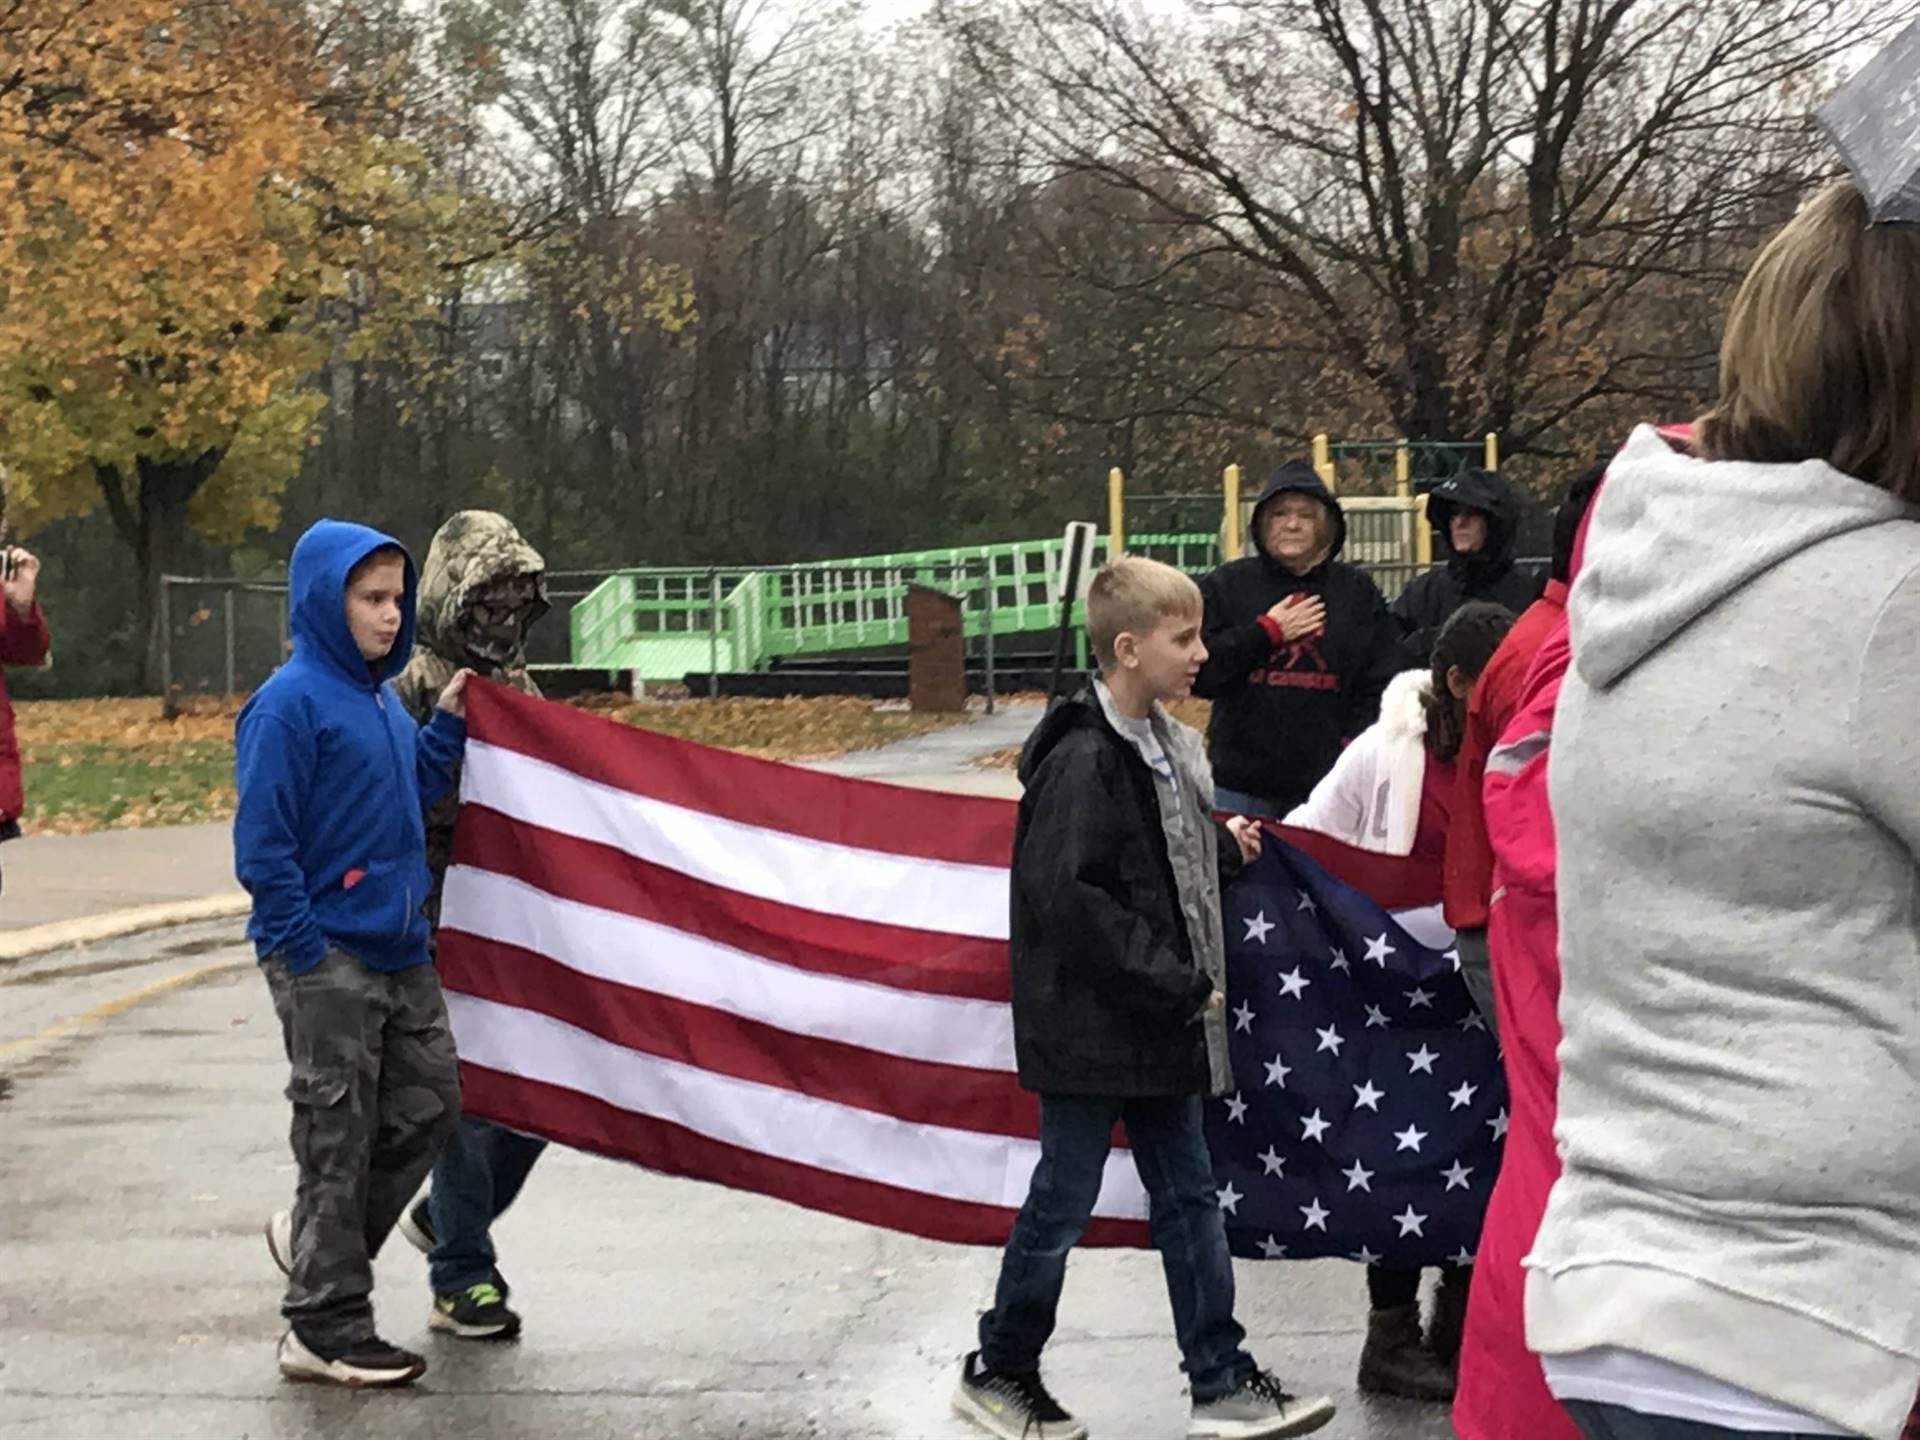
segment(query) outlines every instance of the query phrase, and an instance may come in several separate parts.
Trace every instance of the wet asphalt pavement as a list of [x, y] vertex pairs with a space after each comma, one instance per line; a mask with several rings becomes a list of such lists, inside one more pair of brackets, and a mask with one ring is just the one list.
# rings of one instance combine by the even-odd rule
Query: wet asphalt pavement
[[[423, 1261], [397, 1236], [378, 1261], [376, 1298], [384, 1334], [429, 1355], [430, 1373], [410, 1392], [355, 1394], [283, 1383], [274, 1366], [280, 1284], [260, 1235], [267, 1214], [291, 1200], [284, 1061], [266, 992], [229, 921], [0, 966], [0, 1434], [13, 1440], [89, 1437], [379, 1437], [384, 1440], [532, 1437], [955, 1437], [973, 1434], [946, 1411], [954, 1369], [994, 1279], [996, 1255], [882, 1232], [762, 1199], [552, 1150], [496, 1233], [526, 1334], [507, 1346], [429, 1337]], [[1152, 1254], [1101, 1252], [1075, 1258], [1048, 1373], [1054, 1392], [1109, 1440], [1174, 1440], [1184, 1434], [1185, 1408], [1160, 1272]], [[1254, 1352], [1299, 1390], [1334, 1393], [1342, 1412], [1322, 1434], [1334, 1440], [1437, 1440], [1451, 1434], [1443, 1408], [1363, 1400], [1351, 1390], [1365, 1310], [1362, 1275], [1350, 1264], [1240, 1264], [1241, 1312]]]

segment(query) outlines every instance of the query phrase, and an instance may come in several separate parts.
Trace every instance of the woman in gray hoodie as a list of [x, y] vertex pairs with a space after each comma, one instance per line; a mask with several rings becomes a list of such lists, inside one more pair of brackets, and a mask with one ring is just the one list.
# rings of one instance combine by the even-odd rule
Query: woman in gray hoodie
[[1527, 1334], [1551, 1385], [1588, 1437], [1627, 1440], [1766, 1434], [1897, 1437], [1920, 1384], [1920, 893], [1920, 277], [1920, 230], [1873, 224], [1852, 185], [1826, 188], [1761, 252], [1732, 306], [1722, 347], [1720, 397], [1685, 454], [1643, 428], [1610, 467], [1568, 609], [1574, 662], [1558, 701], [1549, 781], [1558, 845], [1563, 1044], [1556, 1140], [1565, 1164], [1528, 1262]]

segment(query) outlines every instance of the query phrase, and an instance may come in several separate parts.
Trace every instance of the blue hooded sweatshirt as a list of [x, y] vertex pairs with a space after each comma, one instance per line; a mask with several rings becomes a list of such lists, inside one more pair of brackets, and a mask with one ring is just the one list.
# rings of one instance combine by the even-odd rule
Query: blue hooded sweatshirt
[[289, 565], [289, 612], [293, 654], [251, 697], [238, 716], [236, 731], [237, 808], [233, 827], [237, 877], [254, 901], [248, 931], [260, 959], [280, 953], [291, 975], [313, 969], [332, 946], [386, 972], [428, 961], [429, 926], [421, 908], [431, 885], [425, 855], [423, 809], [444, 792], [465, 741], [464, 720], [437, 709], [426, 727], [418, 727], [386, 682], [403, 667], [413, 648], [417, 574], [407, 557], [400, 632], [388, 655], [371, 666], [361, 656], [347, 623], [344, 604], [347, 575], [369, 552], [398, 542], [366, 526], [321, 519], [298, 540]]

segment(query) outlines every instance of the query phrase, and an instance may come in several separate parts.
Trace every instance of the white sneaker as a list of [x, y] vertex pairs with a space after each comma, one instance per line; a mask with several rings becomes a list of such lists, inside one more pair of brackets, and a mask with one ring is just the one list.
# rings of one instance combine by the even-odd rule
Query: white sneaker
[[278, 1358], [280, 1373], [289, 1379], [354, 1387], [391, 1387], [409, 1384], [426, 1371], [425, 1358], [374, 1338], [330, 1357], [314, 1351], [291, 1328], [280, 1342]]
[[290, 1210], [280, 1210], [271, 1216], [265, 1227], [265, 1236], [271, 1257], [283, 1274], [290, 1276], [294, 1253], [292, 1216]]
[[428, 1196], [423, 1194], [404, 1211], [398, 1224], [398, 1228], [404, 1239], [414, 1248], [423, 1254], [430, 1254], [436, 1243], [432, 1223]]
[[1326, 1425], [1335, 1415], [1335, 1404], [1327, 1397], [1298, 1398], [1285, 1391], [1276, 1377], [1257, 1369], [1234, 1392], [1211, 1401], [1194, 1404], [1187, 1440], [1267, 1440], [1308, 1434]]

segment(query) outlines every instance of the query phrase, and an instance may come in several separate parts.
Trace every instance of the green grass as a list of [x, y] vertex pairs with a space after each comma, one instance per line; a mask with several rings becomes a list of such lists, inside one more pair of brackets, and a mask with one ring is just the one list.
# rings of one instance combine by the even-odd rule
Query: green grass
[[38, 831], [77, 832], [105, 828], [193, 823], [229, 817], [233, 798], [233, 757], [231, 744], [216, 740], [192, 740], [165, 746], [128, 746], [97, 742], [39, 743], [28, 747], [23, 770], [28, 825]]

